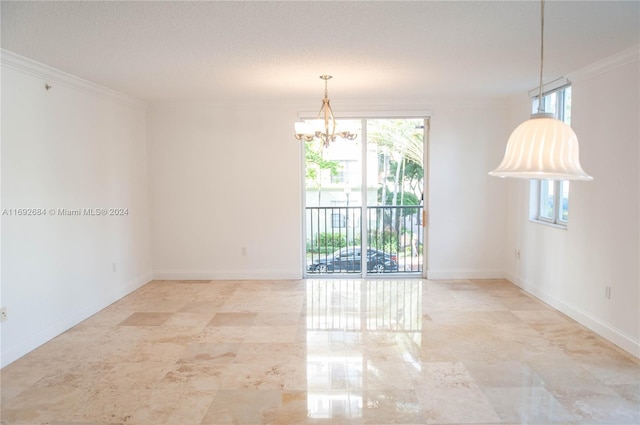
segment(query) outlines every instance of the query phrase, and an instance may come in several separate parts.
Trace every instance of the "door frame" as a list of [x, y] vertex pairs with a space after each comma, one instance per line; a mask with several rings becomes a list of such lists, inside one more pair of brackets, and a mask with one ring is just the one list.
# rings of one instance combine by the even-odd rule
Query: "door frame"
[[[309, 274], [307, 269], [306, 250], [306, 233], [307, 229], [306, 216], [306, 171], [305, 142], [301, 140], [302, 145], [300, 150], [301, 206], [301, 237], [300, 250], [303, 279], [360, 278], [428, 278], [428, 241], [430, 218], [429, 210], [430, 162], [430, 145], [431, 111], [417, 111], [388, 111], [344, 112], [335, 115], [336, 120], [342, 119], [361, 120], [363, 124], [372, 119], [423, 119], [423, 125], [423, 215], [421, 219], [422, 239], [423, 243], [422, 254], [422, 271], [420, 275], [409, 273], [401, 273], [383, 274], [367, 273], [367, 267], [361, 267], [360, 273]], [[365, 252], [368, 248], [367, 238], [363, 237], [368, 230], [366, 220], [361, 220], [360, 230], [361, 234], [361, 252]], [[317, 112], [303, 111], [298, 114], [298, 120], [311, 119], [317, 118]], [[360, 217], [367, 217], [366, 191], [361, 191], [363, 195]], [[361, 161], [366, 161], [366, 155], [367, 143], [362, 143]], [[362, 167], [361, 186], [366, 180], [366, 165]], [[362, 125], [362, 133], [366, 141], [366, 125]]]

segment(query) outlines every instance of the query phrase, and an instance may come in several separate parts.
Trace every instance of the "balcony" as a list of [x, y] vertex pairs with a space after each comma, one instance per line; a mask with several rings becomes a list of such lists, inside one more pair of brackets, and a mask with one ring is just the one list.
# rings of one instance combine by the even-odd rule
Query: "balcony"
[[[422, 215], [423, 208], [420, 204], [411, 206], [366, 206], [306, 207], [306, 256], [307, 274], [361, 274], [364, 268], [367, 274], [387, 274], [404, 273], [421, 274], [423, 269], [423, 238]], [[366, 255], [362, 254], [362, 235], [366, 235]]]

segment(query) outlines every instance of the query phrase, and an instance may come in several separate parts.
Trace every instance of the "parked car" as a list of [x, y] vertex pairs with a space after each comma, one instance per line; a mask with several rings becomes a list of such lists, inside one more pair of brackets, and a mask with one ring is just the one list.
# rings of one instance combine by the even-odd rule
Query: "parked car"
[[[314, 262], [308, 266], [308, 271], [320, 273], [335, 272], [361, 272], [361, 251], [360, 247], [347, 247], [336, 251], [332, 254], [314, 260]], [[373, 273], [392, 272], [398, 270], [397, 255], [370, 248], [367, 251], [367, 256], [366, 263], [368, 272]]]

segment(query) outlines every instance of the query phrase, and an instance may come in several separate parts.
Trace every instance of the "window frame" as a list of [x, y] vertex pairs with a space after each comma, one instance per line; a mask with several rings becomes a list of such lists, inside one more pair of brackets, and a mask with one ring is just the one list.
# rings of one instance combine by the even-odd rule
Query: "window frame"
[[[532, 180], [531, 184], [530, 209], [530, 218], [532, 221], [566, 229], [568, 225], [569, 181], [565, 180]], [[553, 113], [554, 117], [570, 125], [571, 115], [570, 104], [571, 106], [571, 84], [566, 84], [543, 93], [542, 96], [545, 103], [544, 111], [549, 111], [553, 106]], [[550, 186], [553, 191], [551, 209], [551, 217], [545, 215], [546, 205], [550, 197], [544, 195], [550, 192]], [[532, 113], [536, 113], [540, 101], [539, 96], [534, 96], [532, 100]], [[555, 98], [555, 102], [552, 104], [547, 103], [549, 99]], [[565, 206], [564, 199], [565, 187], [567, 202]], [[562, 212], [566, 211], [566, 218]]]
[[347, 218], [346, 214], [339, 212], [338, 213], [332, 212], [332, 228], [335, 229], [339, 229], [346, 228], [347, 226]]
[[[539, 188], [538, 191], [538, 209], [537, 220], [554, 223], [557, 216], [556, 212], [557, 208], [557, 194], [556, 185], [552, 181], [546, 180], [540, 180], [536, 182]], [[551, 204], [550, 206], [551, 214], [548, 215], [544, 213], [546, 209], [546, 205], [549, 199], [551, 199]], [[550, 192], [554, 192], [551, 196]]]

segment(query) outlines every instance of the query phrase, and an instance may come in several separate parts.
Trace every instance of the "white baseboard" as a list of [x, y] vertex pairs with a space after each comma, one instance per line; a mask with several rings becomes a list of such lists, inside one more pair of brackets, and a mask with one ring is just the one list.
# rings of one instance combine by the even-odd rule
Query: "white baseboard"
[[283, 280], [302, 279], [302, 272], [289, 270], [270, 270], [223, 270], [217, 271], [195, 270], [158, 270], [153, 272], [153, 279], [156, 280]]
[[0, 353], [0, 368], [4, 367], [30, 352], [69, 329], [125, 296], [151, 281], [152, 276], [151, 271], [128, 282], [126, 286], [116, 291], [112, 291], [108, 296], [95, 303], [73, 312], [63, 318], [50, 324], [45, 328], [30, 336], [21, 342], [5, 350]]
[[434, 280], [451, 280], [474, 279], [505, 279], [505, 274], [503, 270], [489, 269], [428, 269], [426, 273], [427, 279]]
[[573, 319], [637, 358], [640, 358], [640, 342], [634, 340], [614, 327], [580, 309], [554, 297], [538, 289], [534, 285], [527, 282], [510, 273], [506, 273], [506, 278], [526, 292], [532, 295]]
[[504, 276], [505, 279], [514, 284], [522, 289], [523, 289], [521, 285], [520, 284], [520, 278], [515, 275], [507, 271], [505, 271]]

